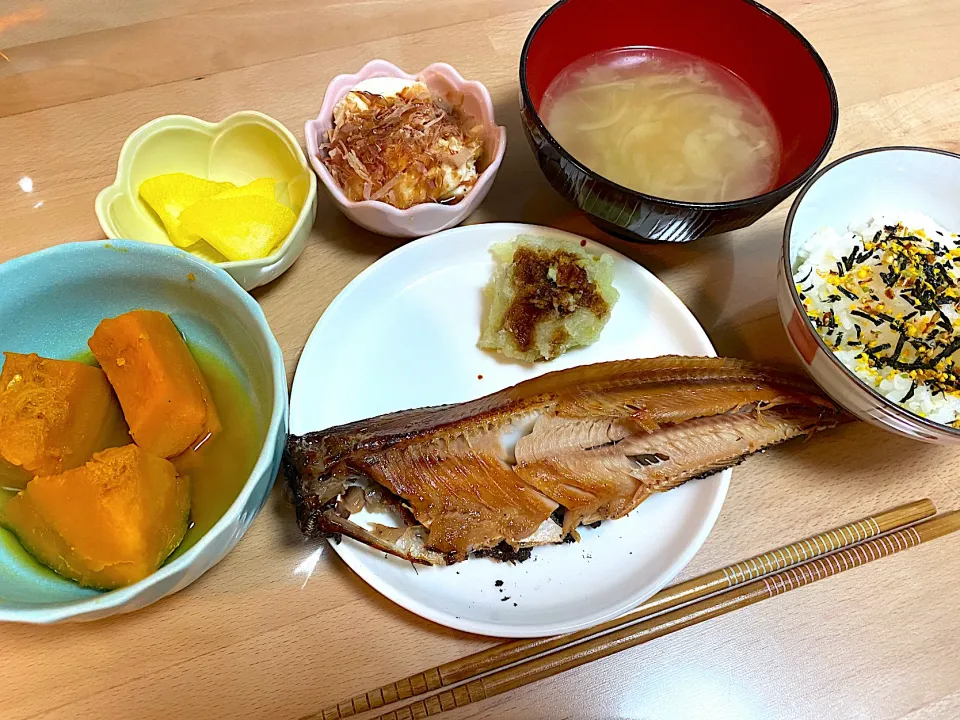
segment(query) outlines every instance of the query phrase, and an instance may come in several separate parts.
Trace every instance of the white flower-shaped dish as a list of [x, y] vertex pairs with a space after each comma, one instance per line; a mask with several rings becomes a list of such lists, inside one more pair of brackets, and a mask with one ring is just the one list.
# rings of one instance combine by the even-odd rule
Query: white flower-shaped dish
[[[493, 105], [489, 92], [480, 82], [466, 80], [451, 66], [445, 63], [434, 63], [415, 74], [409, 74], [387, 61], [378, 59], [367, 63], [358, 73], [338, 75], [328, 84], [318, 118], [305, 123], [305, 134], [310, 163], [342, 212], [357, 224], [379, 234], [397, 237], [412, 238], [432, 234], [457, 225], [476, 209], [489, 191], [503, 158], [506, 146], [506, 129], [495, 122]], [[477, 183], [457, 204], [424, 203], [402, 210], [380, 201], [353, 201], [347, 198], [320, 158], [320, 144], [325, 141], [327, 131], [332, 128], [334, 106], [354, 87], [362, 81], [379, 77], [395, 77], [421, 81], [440, 95], [462, 93], [464, 112], [483, 126], [484, 151], [479, 164], [479, 177]]]
[[316, 178], [310, 171], [299, 143], [291, 132], [276, 120], [259, 112], [244, 111], [233, 114], [216, 124], [185, 115], [162, 116], [144, 125], [129, 136], [121, 149], [115, 183], [100, 192], [96, 200], [96, 212], [103, 231], [111, 239], [129, 239], [165, 245], [171, 244], [160, 220], [139, 196], [139, 185], [148, 178], [167, 173], [182, 172], [217, 181], [227, 181], [241, 185], [266, 176], [277, 180], [278, 198], [297, 213], [297, 222], [278, 249], [265, 259], [229, 262], [204, 242], [188, 249], [190, 253], [224, 269], [245, 289], [249, 290], [272, 281], [289, 268], [302, 252], [316, 217]]

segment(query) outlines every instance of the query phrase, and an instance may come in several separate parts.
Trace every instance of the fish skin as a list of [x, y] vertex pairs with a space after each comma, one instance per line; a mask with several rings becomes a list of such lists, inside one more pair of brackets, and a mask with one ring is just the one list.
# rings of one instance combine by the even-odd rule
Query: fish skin
[[[302, 532], [310, 536], [344, 533], [370, 544], [371, 533], [345, 530], [351, 522], [330, 512], [346, 485], [358, 479], [379, 484], [399, 497], [429, 534], [424, 551], [417, 558], [378, 539], [377, 548], [419, 562], [437, 563], [438, 552], [447, 563], [462, 560], [471, 552], [505, 542], [516, 547], [562, 505], [564, 535], [583, 522], [624, 516], [653, 492], [659, 492], [738, 463], [746, 455], [795, 436], [809, 434], [847, 419], [806, 377], [736, 359], [666, 356], [655, 358], [602, 363], [549, 373], [466, 403], [397, 412], [289, 439], [283, 464]], [[517, 426], [525, 429], [514, 450], [501, 446], [501, 437]], [[722, 448], [696, 439], [706, 431], [722, 432]], [[687, 452], [685, 464], [674, 459], [677, 453]], [[658, 452], [671, 460], [652, 462]]]

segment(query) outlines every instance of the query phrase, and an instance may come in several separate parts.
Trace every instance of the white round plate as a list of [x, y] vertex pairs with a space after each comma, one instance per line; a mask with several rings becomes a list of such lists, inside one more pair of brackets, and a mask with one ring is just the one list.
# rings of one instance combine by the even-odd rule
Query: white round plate
[[[483, 290], [494, 269], [489, 247], [524, 233], [583, 241], [579, 236], [532, 225], [497, 223], [459, 227], [414, 241], [379, 260], [354, 279], [329, 306], [313, 330], [301, 356], [292, 389], [290, 428], [297, 435], [393, 411], [469, 400], [552, 370], [605, 361], [667, 354], [714, 355], [713, 346], [695, 318], [663, 283], [629, 258], [587, 239], [587, 249], [612, 255], [617, 262], [614, 283], [621, 296], [596, 344], [572, 351], [549, 363], [532, 365], [510, 362], [477, 348]], [[476, 558], [448, 567], [417, 567], [346, 538], [332, 546], [345, 562], [371, 586], [401, 606], [435, 622], [464, 631], [502, 637], [534, 637], [574, 631], [620, 615], [659, 591], [681, 570], [704, 542], [718, 515], [729, 484], [730, 470], [648, 499], [626, 518], [605, 522], [597, 529], [581, 528], [581, 543], [536, 548], [528, 561], [514, 565]]]

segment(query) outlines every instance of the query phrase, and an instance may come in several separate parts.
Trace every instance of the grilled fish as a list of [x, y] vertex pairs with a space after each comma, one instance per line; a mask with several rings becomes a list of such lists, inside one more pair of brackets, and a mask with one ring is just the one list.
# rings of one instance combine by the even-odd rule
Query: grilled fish
[[[846, 420], [842, 412], [803, 377], [736, 359], [668, 356], [603, 363], [553, 372], [469, 402], [397, 412], [288, 439], [283, 468], [295, 502], [299, 527], [306, 536], [346, 535], [388, 553], [419, 563], [448, 564], [466, 559], [471, 554], [506, 555], [534, 545], [563, 542], [579, 525], [623, 517], [651, 495], [736, 465], [748, 455], [794, 437], [811, 434]], [[349, 520], [360, 491], [394, 508], [404, 527], [363, 526]]]

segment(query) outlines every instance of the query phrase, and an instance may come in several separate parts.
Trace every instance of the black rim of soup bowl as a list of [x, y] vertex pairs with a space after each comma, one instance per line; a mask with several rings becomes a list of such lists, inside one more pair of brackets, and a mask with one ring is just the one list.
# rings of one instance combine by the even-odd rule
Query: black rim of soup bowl
[[781, 265], [781, 270], [788, 283], [794, 308], [801, 316], [806, 327], [813, 336], [819, 349], [823, 351], [832, 364], [841, 370], [852, 382], [868, 391], [882, 406], [896, 415], [905, 415], [925, 428], [937, 432], [945, 432], [960, 439], [960, 429], [924, 418], [908, 410], [881, 393], [875, 388], [865, 382], [839, 360], [833, 351], [814, 328], [803, 307], [793, 279], [794, 275], [790, 257], [792, 245], [791, 236], [795, 217], [806, 195], [821, 178], [839, 165], [866, 155], [896, 151], [919, 152], [943, 155], [960, 161], [960, 154], [938, 149], [915, 146], [885, 146], [857, 151], [837, 159], [818, 171], [802, 189], [793, 202], [784, 225]]
[[[590, 193], [605, 192], [620, 196], [615, 201], [616, 216], [613, 220], [598, 215], [579, 201], [571, 200], [600, 228], [614, 235], [633, 242], [688, 242], [699, 238], [749, 226], [770, 211], [811, 178], [829, 153], [836, 136], [839, 118], [839, 103], [835, 84], [825, 63], [811, 43], [792, 25], [776, 13], [754, 0], [738, 0], [771, 17], [797, 38], [816, 64], [826, 85], [830, 98], [830, 127], [826, 138], [817, 156], [803, 172], [788, 182], [759, 195], [733, 201], [702, 203], [667, 199], [633, 190], [608, 179], [575, 159], [549, 132], [532, 102], [526, 80], [528, 54], [532, 41], [548, 18], [562, 6], [574, 0], [560, 0], [542, 14], [528, 33], [522, 48], [519, 69], [520, 101], [525, 133], [549, 182], [562, 195], [568, 198], [568, 189], [562, 189], [541, 165], [541, 143], [534, 138], [534, 131], [561, 161], [592, 182], [600, 183], [601, 187]], [[672, 233], [662, 232], [660, 237], [647, 237], [618, 222], [630, 200], [635, 207], [628, 217], [635, 215], [637, 210], [646, 205], [651, 213], [661, 217], [673, 212], [677, 218], [685, 218], [678, 237], [664, 237]]]

